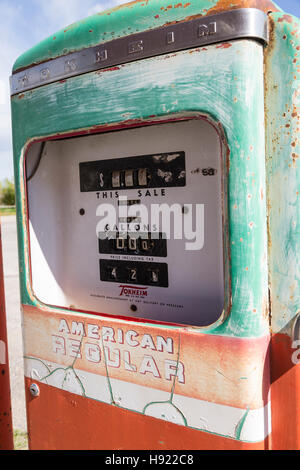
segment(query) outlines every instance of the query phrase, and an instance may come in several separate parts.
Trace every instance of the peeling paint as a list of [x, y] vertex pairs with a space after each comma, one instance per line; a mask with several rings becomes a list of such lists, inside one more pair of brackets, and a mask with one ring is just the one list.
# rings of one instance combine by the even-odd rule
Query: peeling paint
[[[24, 98], [20, 101], [16, 96], [12, 100], [13, 115], [19, 118], [14, 120], [14, 134], [19, 136], [18, 141], [22, 148], [29, 137], [40, 135], [49, 135], [58, 136], [70, 129], [108, 130], [117, 127], [139, 125], [149, 116], [163, 117], [166, 113], [177, 113], [183, 110], [194, 112], [195, 108], [214, 116], [222, 123], [231, 148], [230, 161], [228, 152], [228, 168], [232, 182], [230, 197], [231, 227], [232, 244], [241, 230], [246, 231], [243, 238], [247, 238], [249, 223], [253, 221], [259, 229], [252, 232], [253, 244], [260, 260], [261, 250], [265, 250], [265, 209], [258, 200], [260, 193], [260, 188], [264, 187], [263, 145], [264, 139], [263, 129], [259, 124], [263, 119], [263, 98], [262, 74], [262, 49], [260, 45], [249, 41], [237, 41], [228, 49], [219, 49], [211, 45], [205, 52], [201, 49], [191, 55], [189, 50], [176, 54], [166, 60], [162, 57], [124, 65], [119, 69], [102, 74], [92, 73], [70, 79], [64, 84], [46, 86], [24, 93]], [[253, 308], [244, 297], [242, 303], [243, 307], [242, 322], [238, 298], [233, 297], [233, 309], [230, 321], [220, 330], [232, 334], [246, 335], [253, 331], [265, 331], [266, 326], [258, 314], [253, 316]], [[236, 87], [235, 94], [238, 100], [234, 113], [228, 112], [228, 102], [232, 100], [232, 86], [220, 86], [219, 76], [225, 76], [225, 80], [233, 75], [240, 78], [234, 81]], [[233, 278], [229, 281], [235, 285], [238, 277], [240, 283], [249, 282], [239, 270], [235, 260], [239, 250], [236, 245], [231, 245], [235, 253], [231, 258]], [[249, 184], [243, 184], [239, 176], [243, 166], [245, 174], [252, 168], [249, 174], [255, 173], [259, 175], [253, 188], [253, 178], [249, 175]], [[236, 168], [237, 162], [241, 162], [240, 153], [250, 148], [255, 157]], [[256, 260], [246, 247], [242, 251], [245, 262], [249, 269]], [[263, 270], [261, 281], [256, 277], [254, 285], [259, 293], [267, 283]], [[251, 72], [254, 68], [261, 73], [260, 81], [253, 82]], [[237, 208], [232, 208], [245, 192], [252, 195], [251, 200], [244, 198]], [[119, 93], [115, 93], [114, 74], [118, 74], [117, 80]], [[22, 178], [24, 161], [19, 161], [21, 166], [17, 173]], [[57, 103], [66, 100], [66, 107], [57, 108]], [[28, 120], [23, 113], [30, 113], [37, 118]], [[247, 116], [259, 115], [251, 124]], [[131, 119], [124, 121], [123, 114], [131, 113]], [[210, 72], [210, 64], [214, 64], [214, 76]], [[142, 116], [139, 110], [142, 106], [144, 110]], [[236, 118], [239, 126], [233, 124]], [[38, 109], [38, 113], [29, 110]], [[247, 127], [247, 136], [243, 131]], [[25, 293], [23, 302], [27, 302]], [[250, 314], [252, 321], [247, 321]], [[187, 82], [190, 92], [187, 93]], [[257, 187], [254, 198], [253, 191]], [[62, 111], [63, 119], [59, 118]], [[14, 154], [19, 155], [20, 149]], [[238, 57], [236, 51], [241, 51]], [[143, 75], [143, 81], [138, 80]]]
[[[299, 43], [300, 23], [298, 19], [292, 16], [278, 13], [270, 15], [271, 27], [271, 44], [266, 51], [266, 80], [267, 152], [268, 203], [269, 245], [269, 272], [272, 307], [272, 332], [277, 333], [282, 332], [291, 333], [290, 322], [296, 314], [299, 308], [300, 294], [297, 289], [295, 294], [291, 297], [289, 293], [289, 285], [298, 285], [300, 280], [299, 261], [300, 246], [299, 241], [299, 228], [300, 210], [297, 201], [297, 195], [299, 188], [300, 171], [299, 166], [300, 144], [299, 137], [299, 104], [298, 96], [299, 84], [295, 72], [299, 66], [299, 57], [295, 57], [295, 51], [300, 49]], [[292, 43], [288, 40], [292, 37], [292, 32], [298, 32], [298, 37]]]
[[[266, 211], [285, 210], [289, 215], [289, 227], [275, 227], [279, 235], [269, 242], [269, 251], [284, 235], [288, 241], [278, 265], [283, 272], [274, 280], [290, 278], [284, 287], [288, 289], [290, 304], [297, 298], [298, 278], [292, 270], [281, 261], [291, 260], [300, 223], [295, 215], [297, 200], [295, 177], [298, 171], [299, 140], [294, 132], [299, 125], [298, 108], [290, 103], [280, 109], [280, 122], [283, 126], [282, 134], [275, 133], [267, 146], [269, 163], [272, 167], [272, 184], [279, 196], [266, 198], [263, 60], [264, 46], [250, 40], [238, 40], [233, 42], [144, 60], [98, 72], [89, 73], [35, 89], [12, 98], [15, 170], [20, 261], [21, 298], [24, 310], [26, 363], [30, 365], [30, 374], [46, 384], [57, 379], [58, 389], [93, 399], [105, 396], [104, 402], [117, 408], [134, 411], [187, 427], [213, 432], [227, 438], [239, 440], [249, 435], [253, 441], [264, 440], [269, 431], [264, 411], [268, 404], [269, 378], [268, 362], [269, 318]], [[152, 324], [143, 321], [105, 317], [101, 312], [85, 313], [41, 305], [31, 288], [26, 198], [25, 155], [29, 144], [43, 139], [110, 131], [151, 124], [166, 120], [191, 119], [199, 117], [212, 121], [222, 136], [227, 157], [228, 191], [223, 197], [228, 205], [228, 218], [224, 219], [225, 230], [229, 238], [225, 243], [227, 275], [225, 288], [229, 306], [219, 322], [205, 329]], [[98, 340], [102, 356], [101, 364], [89, 364], [77, 356], [72, 360], [55, 356], [49, 342], [53, 327], [52, 316], [63, 316], [70, 319], [71, 315], [84, 321], [119, 323], [123, 327], [163, 332], [167, 331], [176, 338], [173, 362], [175, 373], [170, 380], [158, 383], [155, 377], [144, 379], [143, 373], [133, 379], [129, 356], [119, 355], [123, 371], [111, 366], [113, 350], [107, 347], [102, 337]], [[58, 33], [51, 52], [51, 57], [93, 44], [97, 33], [101, 41], [137, 30], [145, 30], [161, 25], [243, 6], [258, 7], [266, 11], [278, 9], [272, 2], [203, 0], [184, 4], [153, 0], [147, 3], [139, 1], [90, 18]], [[49, 39], [17, 60], [15, 69], [49, 58]], [[282, 192], [282, 178], [277, 166], [285, 165], [285, 176], [290, 178], [288, 191], [293, 195], [285, 208], [277, 204]], [[267, 91], [276, 96], [282, 85], [277, 79], [281, 70], [272, 64], [277, 75], [267, 83]], [[101, 395], [88, 392], [88, 373], [91, 380], [102, 380]], [[288, 40], [291, 36], [282, 20], [279, 40], [285, 47], [292, 48]], [[278, 141], [284, 149], [291, 143], [289, 153], [278, 163], [274, 157], [273, 148], [279, 149]], [[179, 366], [182, 362], [191, 378], [187, 383], [178, 383]], [[132, 400], [139, 397], [145, 398], [145, 389], [153, 398], [146, 401], [140, 410]], [[294, 80], [298, 60], [287, 65], [288, 80]], [[226, 429], [227, 421], [218, 419], [218, 409], [230, 416], [230, 433]], [[42, 339], [35, 336], [38, 323], [48, 322], [46, 328], [40, 328]], [[124, 31], [124, 15], [126, 11], [129, 27]], [[266, 53], [270, 59], [274, 46], [273, 42]], [[266, 113], [275, 104], [267, 102]], [[45, 368], [45, 375], [39, 375], [39, 367]], [[63, 49], [61, 39], [63, 33], [65, 40]], [[287, 159], [295, 168], [288, 168]], [[287, 22], [296, 32], [295, 24]], [[124, 396], [120, 391], [121, 386], [125, 389]], [[127, 390], [134, 390], [133, 397]], [[193, 412], [192, 403], [198, 414]]]
[[[84, 48], [98, 45], [118, 37], [123, 37], [130, 34], [129, 29], [124, 32], [124, 16], [132, 32], [141, 32], [151, 29], [184, 21], [239, 8], [257, 8], [267, 13], [271, 11], [281, 11], [272, 0], [194, 0], [185, 4], [176, 2], [171, 4], [166, 0], [152, 0], [148, 2], [137, 1], [120, 5], [110, 10], [96, 14], [86, 19], [73, 24], [57, 32], [55, 36], [43, 41], [33, 48], [26, 52], [14, 63], [13, 71], [19, 71], [33, 64], [38, 64], [69, 53], [82, 50]], [[106, 18], [109, 17], [109, 24]]]

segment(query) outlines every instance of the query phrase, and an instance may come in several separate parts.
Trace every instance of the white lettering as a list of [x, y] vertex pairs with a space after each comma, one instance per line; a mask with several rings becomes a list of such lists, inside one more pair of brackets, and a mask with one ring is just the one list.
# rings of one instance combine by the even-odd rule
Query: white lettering
[[[110, 348], [106, 347], [104, 347], [105, 356], [107, 365], [108, 366], [116, 368], [119, 368], [120, 366], [120, 350], [116, 349], [115, 349], [111, 351]], [[113, 353], [115, 356], [115, 358], [113, 360], [112, 355]]]
[[166, 380], [171, 380], [172, 377], [176, 377], [177, 376], [178, 381], [181, 383], [185, 383], [184, 369], [184, 365], [180, 362], [173, 361], [169, 360], [165, 360], [165, 374]]
[[166, 338], [166, 339], [161, 336], [157, 336], [157, 350], [160, 352], [164, 352], [164, 350], [170, 354], [173, 354], [173, 339], [171, 338]]
[[300, 340], [295, 340], [292, 345], [292, 349], [296, 349], [292, 356], [292, 361], [294, 365], [296, 365], [300, 363]]
[[98, 339], [100, 338], [99, 331], [99, 326], [90, 324], [88, 324], [88, 337], [91, 339]]
[[139, 345], [139, 342], [135, 340], [131, 339], [134, 337], [138, 337], [139, 335], [135, 331], [129, 330], [130, 331], [126, 332], [126, 341], [129, 346], [136, 347]]
[[139, 371], [142, 374], [151, 373], [155, 377], [160, 378], [160, 374], [157, 367], [156, 363], [153, 357], [147, 355], [143, 358]]
[[101, 351], [99, 346], [95, 344], [87, 343], [86, 342], [85, 347], [86, 357], [88, 361], [95, 363], [99, 363], [101, 359]]
[[144, 348], [148, 348], [154, 350], [156, 350], [156, 348], [155, 346], [152, 338], [151, 335], [145, 334], [147, 335], [144, 335], [142, 340], [141, 343], [141, 347]]
[[124, 358], [125, 370], [132, 372], [136, 372], [137, 371], [137, 367], [131, 363], [130, 353], [128, 351], [124, 351]]
[[58, 331], [61, 333], [70, 334], [70, 331], [67, 323], [66, 320], [62, 319], [60, 322]]
[[65, 355], [66, 353], [65, 340], [63, 337], [52, 335], [52, 348], [54, 353], [59, 353]]
[[81, 358], [81, 352], [80, 350], [81, 342], [77, 340], [73, 340], [71, 338], [68, 342], [69, 354], [71, 357], [77, 358]]
[[72, 323], [71, 334], [73, 335], [77, 335], [81, 337], [84, 336], [86, 336], [84, 328], [84, 324], [80, 322], [81, 323], [73, 322]]
[[102, 330], [102, 337], [103, 341], [107, 341], [114, 342], [115, 344], [114, 329], [110, 327], [103, 327]]

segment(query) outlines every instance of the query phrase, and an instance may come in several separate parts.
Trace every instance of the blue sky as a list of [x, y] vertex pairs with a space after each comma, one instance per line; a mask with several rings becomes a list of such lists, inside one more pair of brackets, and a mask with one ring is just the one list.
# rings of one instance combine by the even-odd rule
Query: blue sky
[[[0, 75], [0, 181], [7, 177], [11, 178], [13, 174], [11, 132], [9, 96], [9, 87], [8, 82], [13, 63], [18, 56], [41, 40], [73, 22], [95, 13], [127, 2], [127, 0], [6, 0], [0, 0]], [[277, 4], [287, 12], [300, 17], [300, 0], [278, 0]]]

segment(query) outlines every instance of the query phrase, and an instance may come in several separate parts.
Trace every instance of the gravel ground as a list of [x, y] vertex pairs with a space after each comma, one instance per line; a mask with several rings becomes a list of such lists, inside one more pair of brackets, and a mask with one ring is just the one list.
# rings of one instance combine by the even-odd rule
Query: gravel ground
[[2, 226], [3, 254], [5, 287], [8, 340], [9, 357], [10, 365], [10, 374], [12, 398], [12, 404], [13, 422], [14, 430], [23, 431], [27, 431], [25, 405], [24, 380], [23, 355], [20, 304], [19, 286], [18, 265], [17, 237], [16, 228], [16, 216], [1, 216]]

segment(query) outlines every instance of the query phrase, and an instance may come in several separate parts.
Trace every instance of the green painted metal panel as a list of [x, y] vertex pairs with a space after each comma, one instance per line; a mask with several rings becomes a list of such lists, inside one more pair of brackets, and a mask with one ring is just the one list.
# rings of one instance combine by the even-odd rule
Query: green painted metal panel
[[265, 145], [263, 61], [263, 47], [254, 41], [244, 40], [225, 45], [216, 45], [140, 61], [103, 71], [90, 73], [29, 91], [12, 98], [12, 105], [15, 169], [19, 239], [21, 286], [22, 303], [30, 305], [35, 303], [27, 288], [29, 274], [26, 269], [24, 256], [27, 242], [24, 230], [26, 218], [22, 201], [24, 197], [23, 178], [23, 154], [25, 146], [31, 139], [90, 128], [101, 125], [108, 126], [117, 123], [129, 124], [155, 116], [184, 115], [191, 113], [206, 114], [223, 126], [230, 149], [229, 182], [229, 231], [231, 256], [230, 265], [232, 292], [232, 307], [230, 315], [223, 325], [205, 330], [207, 333], [241, 337], [257, 337], [268, 333], [267, 229], [266, 224]]
[[275, 13], [271, 15], [272, 25], [272, 45], [267, 56], [266, 67], [266, 76], [267, 158], [269, 224], [269, 270], [271, 294], [272, 318], [272, 328], [274, 333], [286, 333], [291, 334], [293, 324], [300, 305], [300, 206], [299, 202], [300, 194], [300, 143], [299, 139], [300, 125], [300, 20], [292, 16]]

